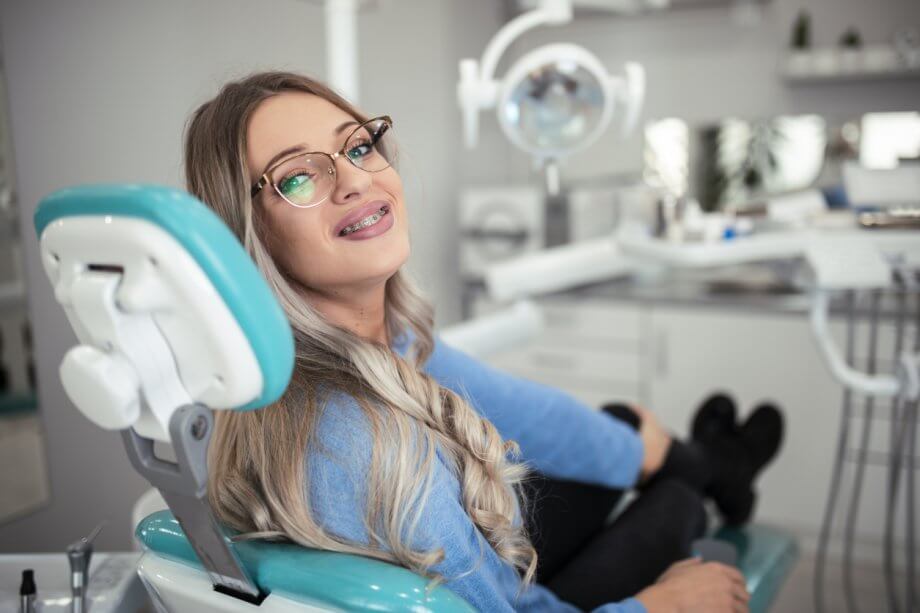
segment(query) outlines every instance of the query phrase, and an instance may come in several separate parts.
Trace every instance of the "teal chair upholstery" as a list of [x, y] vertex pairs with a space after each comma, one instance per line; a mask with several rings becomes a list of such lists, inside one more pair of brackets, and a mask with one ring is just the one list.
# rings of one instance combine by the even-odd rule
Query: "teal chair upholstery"
[[[472, 610], [464, 601], [447, 588], [438, 585], [425, 600], [425, 579], [403, 568], [380, 561], [353, 555], [315, 550], [291, 544], [244, 541], [233, 545], [249, 571], [264, 592], [281, 594], [291, 599], [325, 603], [336, 609], [381, 611], [404, 610], [414, 606], [452, 613]], [[798, 558], [798, 548], [792, 536], [778, 529], [753, 524], [743, 528], [722, 528], [714, 534], [714, 538], [731, 543], [738, 550], [738, 566], [744, 575], [751, 595], [750, 613], [766, 613]], [[136, 529], [137, 538], [149, 549], [171, 560], [201, 569], [201, 565], [176, 521], [167, 510], [151, 514]]]
[[767, 611], [779, 592], [799, 557], [799, 550], [795, 540], [791, 535], [777, 528], [754, 524], [740, 528], [722, 527], [714, 533], [714, 538], [730, 543], [735, 546], [738, 553], [738, 566], [745, 577], [751, 599], [749, 604], [751, 613], [763, 613]]
[[[311, 549], [294, 544], [259, 541], [241, 541], [231, 544], [262, 592], [312, 604], [320, 603], [334, 610], [363, 611], [435, 611], [449, 613], [469, 613], [474, 611], [465, 601], [442, 584], [426, 593], [427, 579], [399, 566], [362, 556]], [[204, 570], [178, 523], [169, 511], [159, 511], [145, 518], [136, 528], [136, 537], [148, 549], [168, 559], [197, 569]]]

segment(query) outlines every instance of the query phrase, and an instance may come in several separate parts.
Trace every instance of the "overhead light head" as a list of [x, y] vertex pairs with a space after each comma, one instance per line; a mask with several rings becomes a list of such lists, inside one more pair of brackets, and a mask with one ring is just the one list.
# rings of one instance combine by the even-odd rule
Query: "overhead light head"
[[644, 100], [645, 74], [640, 65], [632, 62], [624, 64], [624, 76], [611, 75], [595, 56], [582, 47], [566, 43], [552, 44], [536, 49], [518, 60], [503, 79], [496, 79], [495, 73], [501, 56], [518, 36], [537, 26], [565, 23], [572, 19], [572, 0], [536, 0], [537, 8], [520, 15], [504, 26], [489, 42], [480, 61], [469, 58], [460, 60], [460, 79], [457, 86], [457, 99], [462, 112], [464, 141], [469, 149], [477, 145], [479, 126], [479, 111], [497, 106], [499, 124], [510, 140], [542, 162], [555, 161], [589, 146], [604, 132], [611, 120], [615, 102], [622, 103], [622, 128], [625, 135], [635, 125]]
[[578, 45], [562, 43], [541, 47], [527, 54], [515, 63], [500, 84], [497, 107], [499, 124], [506, 135], [517, 146], [540, 159], [560, 159], [588, 146], [600, 136], [609, 124], [614, 106], [614, 88], [604, 66], [594, 55]]

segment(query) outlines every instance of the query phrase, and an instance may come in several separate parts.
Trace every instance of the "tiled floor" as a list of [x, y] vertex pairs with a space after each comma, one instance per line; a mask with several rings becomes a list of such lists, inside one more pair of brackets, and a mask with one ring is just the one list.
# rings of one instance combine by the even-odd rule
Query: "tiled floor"
[[[813, 583], [815, 563], [814, 554], [803, 553], [799, 561], [771, 609], [771, 613], [804, 613], [815, 611]], [[856, 598], [857, 610], [861, 613], [883, 613], [888, 610], [884, 577], [881, 564], [860, 563], [853, 566], [853, 590]], [[825, 613], [846, 612], [842, 566], [839, 559], [830, 559], [827, 564], [825, 575]], [[902, 612], [904, 611], [903, 598], [905, 587], [905, 576], [901, 572], [897, 577]], [[915, 603], [914, 611], [920, 611], [920, 603]], [[920, 585], [916, 593], [920, 594]]]

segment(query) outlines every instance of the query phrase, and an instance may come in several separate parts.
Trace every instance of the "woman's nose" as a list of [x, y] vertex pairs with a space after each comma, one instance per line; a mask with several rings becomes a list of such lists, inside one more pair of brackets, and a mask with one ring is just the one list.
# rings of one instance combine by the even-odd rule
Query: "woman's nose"
[[339, 156], [335, 161], [336, 167], [336, 185], [333, 194], [333, 201], [341, 203], [345, 203], [359, 197], [369, 189], [373, 179], [371, 173], [358, 168], [343, 156]]

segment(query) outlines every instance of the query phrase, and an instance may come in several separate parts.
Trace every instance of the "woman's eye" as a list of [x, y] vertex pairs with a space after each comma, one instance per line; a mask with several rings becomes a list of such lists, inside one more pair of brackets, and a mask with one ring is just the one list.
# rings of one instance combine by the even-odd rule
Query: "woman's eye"
[[279, 183], [279, 188], [283, 195], [287, 197], [296, 196], [303, 196], [311, 194], [315, 189], [315, 184], [313, 178], [305, 172], [296, 172], [283, 178]]
[[369, 155], [373, 149], [373, 144], [369, 141], [362, 141], [355, 144], [348, 150], [347, 155], [353, 160]]

